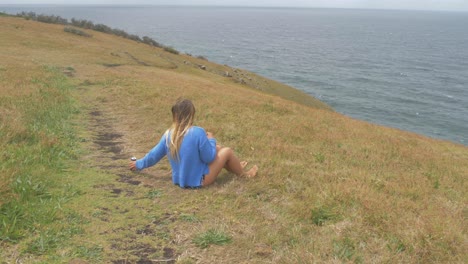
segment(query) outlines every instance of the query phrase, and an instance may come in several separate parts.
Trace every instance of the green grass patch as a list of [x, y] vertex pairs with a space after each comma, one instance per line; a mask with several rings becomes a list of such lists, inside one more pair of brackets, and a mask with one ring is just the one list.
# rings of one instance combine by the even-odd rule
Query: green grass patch
[[332, 207], [326, 206], [317, 206], [317, 207], [311, 210], [311, 219], [314, 224], [319, 226], [323, 226], [324, 225], [328, 222], [334, 222], [339, 219], [339, 217], [335, 211], [336, 210]]
[[191, 241], [195, 244], [195, 245], [201, 248], [206, 248], [210, 246], [211, 245], [224, 245], [230, 243], [233, 239], [228, 235], [221, 231], [213, 229], [211, 229], [206, 232], [198, 235]]
[[431, 182], [434, 189], [439, 189], [440, 187], [440, 177], [437, 173], [433, 171], [428, 171], [430, 172], [425, 172], [424, 174], [430, 182]]
[[24, 239], [28, 242], [23, 252], [38, 255], [53, 251], [64, 241], [72, 236], [83, 232], [80, 226], [84, 220], [75, 213], [64, 213], [61, 208], [63, 204], [80, 193], [67, 180], [68, 170], [70, 166], [70, 160], [76, 159], [78, 152], [78, 142], [71, 120], [74, 115], [78, 113], [75, 103], [71, 96], [71, 91], [73, 87], [57, 67], [42, 67], [37, 77], [32, 77], [30, 85], [34, 90], [30, 95], [19, 98], [0, 98], [0, 109], [18, 109], [20, 118], [9, 120], [2, 125], [4, 136], [0, 140], [0, 145], [6, 158], [0, 160], [0, 168], [8, 173], [5, 177], [11, 183], [0, 194], [3, 203], [0, 208], [0, 240], [9, 243], [17, 243]]
[[335, 257], [340, 259], [344, 261], [354, 261], [354, 263], [361, 263], [363, 262], [361, 258], [357, 255], [355, 242], [351, 239], [349, 237], [345, 237], [345, 238], [339, 240], [335, 240], [333, 243], [333, 254]]
[[316, 153], [315, 152], [314, 157], [317, 163], [323, 163], [325, 161], [325, 157], [324, 154], [320, 153]]
[[149, 191], [146, 195], [147, 198], [152, 199], [157, 198], [162, 196], [162, 191], [158, 190], [154, 189], [156, 190], [153, 190]]
[[401, 239], [393, 235], [391, 235], [388, 240], [388, 242], [387, 246], [390, 252], [398, 254], [403, 252], [407, 250], [407, 247]]
[[64, 239], [63, 235], [58, 232], [55, 230], [46, 230], [39, 232], [39, 233], [28, 245], [25, 251], [26, 253], [30, 253], [36, 255], [40, 255], [48, 253], [57, 248], [63, 240]]
[[200, 220], [194, 215], [186, 214], [182, 214], [181, 216], [180, 214], [180, 219], [186, 222], [199, 222]]
[[97, 245], [92, 245], [90, 246], [78, 246], [75, 250], [72, 255], [74, 257], [80, 258], [92, 261], [101, 261], [102, 259], [102, 255], [103, 249], [101, 246]]

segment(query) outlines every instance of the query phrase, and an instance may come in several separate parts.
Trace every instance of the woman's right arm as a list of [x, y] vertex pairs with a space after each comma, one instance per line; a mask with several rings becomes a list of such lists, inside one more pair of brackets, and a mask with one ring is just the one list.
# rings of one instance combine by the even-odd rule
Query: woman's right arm
[[144, 158], [140, 159], [135, 162], [135, 168], [139, 170], [141, 170], [150, 167], [154, 165], [162, 159], [166, 154], [166, 135], [164, 134], [158, 144], [154, 147], [146, 154]]
[[217, 149], [216, 140], [211, 132], [206, 132], [203, 130], [201, 131], [204, 132], [200, 134], [200, 143], [199, 148], [200, 158], [201, 158], [203, 162], [208, 164], [212, 162], [215, 158], [217, 151]]

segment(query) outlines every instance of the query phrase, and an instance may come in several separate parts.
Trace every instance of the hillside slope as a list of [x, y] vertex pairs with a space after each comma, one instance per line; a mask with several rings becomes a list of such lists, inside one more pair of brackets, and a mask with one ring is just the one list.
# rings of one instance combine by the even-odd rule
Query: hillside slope
[[[2, 226], [0, 259], [6, 262], [37, 263], [266, 263], [356, 262], [361, 263], [436, 263], [443, 262], [462, 263], [467, 260], [467, 203], [468, 147], [356, 120], [331, 111], [328, 106], [289, 87], [245, 71], [215, 64], [188, 56], [171, 54], [160, 49], [114, 36], [90, 31], [90, 38], [64, 32], [64, 26], [44, 24], [11, 17], [0, 17], [0, 102], [2, 206], [0, 217], [5, 220]], [[145, 171], [134, 173], [127, 170], [128, 157], [141, 157], [153, 146], [171, 123], [170, 106], [180, 96], [192, 99], [197, 110], [196, 124], [212, 131], [220, 144], [232, 147], [241, 158], [259, 166], [259, 177], [244, 180], [224, 171], [213, 186], [198, 190], [184, 190], [172, 185], [167, 160]], [[17, 182], [22, 176], [36, 183], [31, 190], [41, 195], [39, 204], [51, 202], [52, 219], [41, 222], [25, 221], [39, 212], [10, 206], [14, 199], [21, 203]], [[68, 98], [72, 108], [66, 116], [48, 114], [65, 111], [58, 107]], [[64, 119], [44, 129], [40, 125], [49, 119]], [[57, 150], [66, 139], [73, 153]], [[36, 117], [42, 105], [50, 105], [42, 119]], [[51, 171], [55, 157], [61, 162]], [[49, 187], [44, 185], [49, 178], [54, 180]], [[28, 224], [21, 228], [16, 227], [20, 221]]]

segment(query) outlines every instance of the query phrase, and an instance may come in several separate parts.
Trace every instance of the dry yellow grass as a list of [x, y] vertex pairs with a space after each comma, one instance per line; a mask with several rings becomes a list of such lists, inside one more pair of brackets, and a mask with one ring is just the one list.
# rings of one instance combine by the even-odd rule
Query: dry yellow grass
[[[247, 86], [223, 75], [229, 68], [182, 55], [177, 55], [117, 37], [94, 32], [91, 39], [63, 32], [63, 26], [43, 24], [16, 18], [0, 17], [0, 98], [21, 97], [35, 89], [32, 80], [41, 73], [41, 67], [47, 65], [62, 68], [76, 88], [75, 96], [83, 108], [79, 131], [86, 138], [93, 138], [91, 111], [99, 111], [106, 120], [105, 128], [120, 133], [120, 160], [113, 161], [125, 172], [128, 157], [145, 155], [171, 123], [170, 107], [179, 96], [192, 99], [197, 109], [196, 124], [214, 132], [220, 143], [234, 148], [240, 157], [260, 166], [258, 178], [246, 180], [224, 172], [214, 186], [196, 191], [182, 190], [170, 183], [167, 162], [131, 176], [164, 193], [149, 205], [130, 197], [119, 197], [119, 202], [131, 212], [126, 215], [115, 213], [108, 215], [111, 221], [104, 222], [94, 218], [97, 208], [113, 208], [115, 201], [103, 192], [92, 191], [92, 186], [107, 181], [103, 178], [90, 179], [86, 172], [76, 171], [84, 194], [69, 204], [92, 222], [76, 240], [91, 241], [102, 246], [104, 262], [126, 259], [136, 262], [139, 258], [125, 247], [115, 247], [117, 240], [137, 246], [144, 244], [159, 250], [171, 248], [170, 258], [181, 263], [310, 263], [318, 262], [407, 263], [467, 263], [467, 203], [468, 147], [449, 142], [432, 139], [416, 134], [371, 124], [341, 115], [310, 98], [298, 103], [262, 91], [285, 93], [289, 88], [244, 71], [253, 80]], [[212, 229], [221, 230], [233, 238], [232, 243], [201, 250], [191, 243], [194, 236]], [[168, 227], [143, 237], [128, 233], [127, 227], [133, 223], [144, 224], [150, 217], [162, 227]], [[18, 123], [18, 130], [22, 129], [16, 111], [3, 103], [0, 108], [2, 122]], [[98, 157], [102, 150], [90, 148], [81, 163], [106, 167]], [[208, 70], [200, 70], [196, 64], [205, 64]], [[148, 192], [139, 186], [131, 192]], [[8, 256], [13, 256], [14, 249], [7, 247]], [[197, 221], [182, 221], [189, 215]]]

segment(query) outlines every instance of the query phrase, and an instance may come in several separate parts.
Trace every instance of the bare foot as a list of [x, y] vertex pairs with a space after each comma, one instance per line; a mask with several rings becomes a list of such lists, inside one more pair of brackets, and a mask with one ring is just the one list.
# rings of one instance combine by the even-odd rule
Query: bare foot
[[241, 161], [240, 164], [243, 170], [247, 165], [249, 163], [246, 161]]
[[254, 165], [251, 169], [246, 172], [245, 174], [247, 178], [255, 177], [258, 171], [258, 166], [256, 165]]

